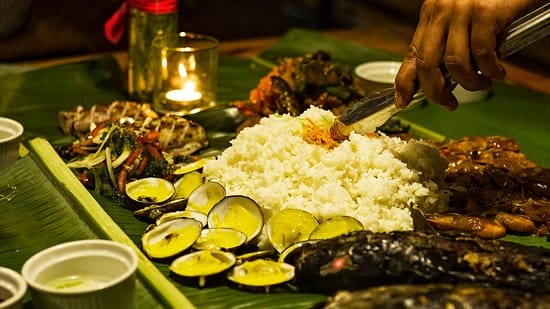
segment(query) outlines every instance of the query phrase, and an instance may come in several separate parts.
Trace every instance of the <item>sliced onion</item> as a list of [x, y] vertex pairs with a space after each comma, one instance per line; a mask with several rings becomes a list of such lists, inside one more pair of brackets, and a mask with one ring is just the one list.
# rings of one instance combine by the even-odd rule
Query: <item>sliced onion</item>
[[114, 187], [115, 187], [116, 189], [117, 185], [114, 173], [113, 166], [111, 158], [111, 151], [110, 147], [106, 147], [105, 150], [105, 154], [107, 170], [111, 181]]
[[132, 149], [126, 144], [125, 143], [123, 150], [123, 151], [118, 158], [114, 161], [112, 163], [113, 168], [117, 168], [118, 167], [125, 162], [125, 161], [130, 155], [132, 151]]
[[104, 151], [99, 153], [93, 153], [88, 155], [80, 160], [75, 161], [67, 163], [68, 168], [92, 168], [97, 165], [101, 163], [105, 160], [105, 155]]

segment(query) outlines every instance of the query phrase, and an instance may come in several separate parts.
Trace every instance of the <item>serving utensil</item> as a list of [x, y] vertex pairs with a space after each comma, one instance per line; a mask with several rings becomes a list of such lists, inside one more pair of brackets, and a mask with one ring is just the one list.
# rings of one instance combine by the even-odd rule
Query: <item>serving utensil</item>
[[[336, 120], [331, 129], [332, 136], [337, 139], [345, 139], [353, 131], [360, 134], [372, 133], [392, 117], [403, 109], [394, 105], [395, 93], [395, 89], [391, 87], [372, 94], [358, 101], [345, 109], [342, 115]], [[547, 3], [513, 22], [503, 31], [503, 39], [499, 41], [497, 48], [497, 52], [501, 58], [506, 57], [550, 34], [550, 3]], [[447, 85], [457, 84], [448, 73], [444, 77]], [[412, 100], [424, 95], [422, 89], [418, 89]]]

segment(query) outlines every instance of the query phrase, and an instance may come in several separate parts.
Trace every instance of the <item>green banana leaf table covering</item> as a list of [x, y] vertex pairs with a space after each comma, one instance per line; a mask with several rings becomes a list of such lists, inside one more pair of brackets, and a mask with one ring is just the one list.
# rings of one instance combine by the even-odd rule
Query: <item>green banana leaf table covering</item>
[[[136, 219], [130, 211], [86, 190], [68, 170], [50, 145], [56, 146], [68, 143], [73, 139], [63, 135], [58, 125], [57, 113], [61, 110], [68, 110], [77, 105], [89, 106], [126, 98], [124, 87], [125, 77], [112, 57], [105, 57], [36, 70], [13, 70], [9, 73], [0, 75], [0, 115], [21, 121], [25, 128], [25, 146], [31, 151], [0, 175], [0, 265], [20, 271], [25, 260], [41, 249], [67, 241], [92, 238], [112, 239], [133, 246], [139, 252], [138, 244], [147, 224]], [[402, 113], [399, 117], [411, 126], [419, 136], [429, 138], [457, 138], [467, 135], [502, 135], [514, 138], [527, 156], [541, 166], [550, 167], [550, 101], [547, 95], [502, 83], [496, 83], [491, 96], [482, 102], [461, 105], [455, 112], [449, 112], [431, 103]], [[309, 308], [326, 299], [326, 295], [296, 293], [288, 290], [265, 293], [240, 289], [216, 278], [209, 280], [204, 288], [171, 276], [166, 264], [151, 262], [140, 252], [136, 306], [140, 308], [184, 307], [213, 308]], [[248, 60], [222, 56], [220, 60], [218, 83], [218, 101], [225, 102], [247, 98], [250, 91], [269, 70], [274, 56], [296, 56], [319, 50], [327, 51], [336, 60], [352, 67], [366, 61], [389, 60], [401, 61], [401, 57], [307, 30], [295, 29], [286, 33], [277, 43], [254, 58]], [[223, 149], [235, 135], [235, 129], [243, 119], [235, 108], [225, 108], [197, 114], [191, 117], [207, 128], [213, 148]], [[550, 248], [544, 237], [507, 236], [506, 240]], [[27, 294], [26, 305], [32, 302]]]

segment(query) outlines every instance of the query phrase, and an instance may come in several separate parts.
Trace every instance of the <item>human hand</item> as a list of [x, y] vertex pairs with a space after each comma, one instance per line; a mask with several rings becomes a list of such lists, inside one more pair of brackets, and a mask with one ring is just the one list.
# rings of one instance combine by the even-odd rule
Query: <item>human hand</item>
[[421, 9], [419, 22], [416, 29], [407, 54], [395, 79], [396, 98], [395, 103], [398, 107], [405, 107], [410, 103], [414, 94], [419, 87], [423, 89], [425, 96], [431, 101], [452, 110], [457, 108], [458, 102], [451, 92], [454, 86], [445, 83], [444, 75], [446, 71], [460, 84], [466, 89], [472, 91], [490, 88], [492, 84], [492, 79], [503, 80], [506, 74], [504, 69], [500, 63], [496, 52], [497, 38], [500, 32], [512, 21], [530, 9], [536, 7], [538, 0], [426, 0]]

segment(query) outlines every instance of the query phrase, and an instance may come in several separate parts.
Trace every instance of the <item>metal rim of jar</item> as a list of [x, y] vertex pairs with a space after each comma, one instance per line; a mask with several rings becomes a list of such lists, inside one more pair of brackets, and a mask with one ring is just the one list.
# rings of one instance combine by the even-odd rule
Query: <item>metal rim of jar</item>
[[179, 32], [177, 35], [178, 39], [184, 38], [188, 38], [191, 40], [199, 40], [205, 42], [205, 47], [192, 47], [170, 46], [164, 48], [167, 50], [182, 52], [200, 52], [209, 51], [218, 47], [219, 43], [218, 39], [212, 36], [201, 34], [186, 32]]

